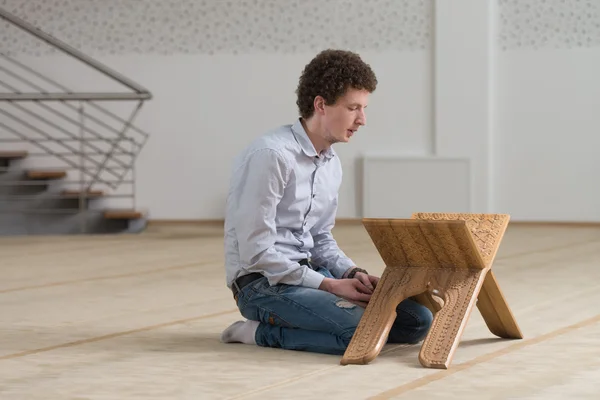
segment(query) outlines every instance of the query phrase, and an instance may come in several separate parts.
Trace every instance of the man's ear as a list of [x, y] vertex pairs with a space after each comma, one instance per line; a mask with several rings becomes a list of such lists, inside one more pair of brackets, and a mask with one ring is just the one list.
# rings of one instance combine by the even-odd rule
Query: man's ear
[[313, 103], [313, 108], [314, 106], [315, 113], [323, 114], [325, 109], [325, 99], [321, 96], [316, 96]]

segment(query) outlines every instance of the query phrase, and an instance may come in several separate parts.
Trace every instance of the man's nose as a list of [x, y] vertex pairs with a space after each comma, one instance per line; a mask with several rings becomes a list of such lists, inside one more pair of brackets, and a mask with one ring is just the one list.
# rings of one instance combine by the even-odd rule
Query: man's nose
[[364, 111], [360, 111], [360, 114], [356, 121], [357, 124], [360, 125], [366, 125], [366, 115]]

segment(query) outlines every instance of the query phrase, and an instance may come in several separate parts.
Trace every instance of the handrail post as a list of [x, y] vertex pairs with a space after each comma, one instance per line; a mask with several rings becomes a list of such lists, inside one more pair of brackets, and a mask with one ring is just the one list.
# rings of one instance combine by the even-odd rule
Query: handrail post
[[85, 129], [84, 131], [85, 118], [84, 107], [83, 102], [79, 102], [80, 131], [79, 129], [80, 139], [80, 144], [79, 148], [80, 154], [79, 160], [80, 164], [79, 175], [80, 173], [79, 205], [79, 217], [81, 218], [80, 225], [81, 232], [83, 235], [86, 231], [87, 225], [87, 213], [85, 212], [86, 204], [86, 195], [84, 191], [85, 183], [85, 156], [84, 158], [85, 150]]

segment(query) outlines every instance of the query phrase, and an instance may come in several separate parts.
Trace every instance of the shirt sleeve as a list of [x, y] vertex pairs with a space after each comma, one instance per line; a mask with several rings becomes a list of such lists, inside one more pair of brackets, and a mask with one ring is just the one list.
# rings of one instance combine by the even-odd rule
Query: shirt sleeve
[[327, 268], [335, 278], [342, 278], [345, 272], [356, 265], [339, 247], [331, 232], [335, 224], [335, 220], [338, 202], [338, 196], [336, 196], [328, 208], [324, 213], [323, 219], [316, 224], [311, 230], [314, 241], [314, 247], [311, 252], [311, 263]]
[[247, 270], [251, 272], [260, 272], [267, 277], [270, 285], [281, 283], [285, 284], [319, 288], [324, 276], [306, 266], [300, 264], [289, 259], [276, 250], [275, 245], [277, 231], [275, 221], [277, 207], [283, 195], [290, 173], [290, 168], [284, 157], [277, 150], [267, 149], [261, 149], [252, 153], [244, 165], [237, 192], [239, 208], [234, 212], [233, 223], [238, 242], [240, 258], [242, 262], [248, 265]]

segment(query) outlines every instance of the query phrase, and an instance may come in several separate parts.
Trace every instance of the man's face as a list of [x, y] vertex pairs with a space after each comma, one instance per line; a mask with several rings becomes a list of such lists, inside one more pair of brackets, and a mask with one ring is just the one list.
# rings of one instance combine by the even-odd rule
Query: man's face
[[366, 124], [366, 118], [365, 109], [368, 103], [369, 91], [363, 90], [349, 89], [343, 96], [339, 98], [335, 104], [329, 106], [323, 105], [323, 117], [324, 139], [330, 144], [341, 142], [348, 142], [353, 135], [361, 126]]

